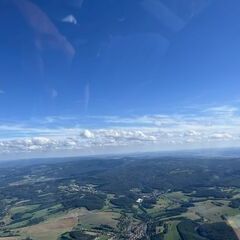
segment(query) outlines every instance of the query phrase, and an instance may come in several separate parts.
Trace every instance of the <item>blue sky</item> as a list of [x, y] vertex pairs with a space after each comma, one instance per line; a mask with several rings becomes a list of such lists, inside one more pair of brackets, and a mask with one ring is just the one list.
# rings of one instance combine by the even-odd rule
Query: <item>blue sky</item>
[[183, 149], [188, 148], [239, 146], [240, 134], [239, 95], [240, 57], [239, 50], [240, 30], [239, 26], [240, 16], [240, 2], [236, 0], [229, 1], [219, 0], [134, 0], [130, 1], [90, 0], [67, 0], [56, 1], [24, 0], [18, 1], [11, 0], [0, 2], [0, 23], [2, 31], [0, 38], [0, 159], [21, 157], [44, 156], [75, 155], [98, 153]]

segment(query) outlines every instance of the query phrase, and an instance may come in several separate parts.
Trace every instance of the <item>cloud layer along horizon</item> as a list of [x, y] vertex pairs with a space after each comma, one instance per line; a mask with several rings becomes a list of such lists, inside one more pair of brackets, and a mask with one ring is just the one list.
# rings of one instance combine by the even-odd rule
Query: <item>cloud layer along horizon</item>
[[[93, 121], [98, 122], [100, 126], [92, 128], [80, 125], [81, 118], [72, 116], [70, 117], [46, 117], [37, 123], [24, 123], [20, 125], [8, 124], [5, 123], [0, 125], [0, 132], [2, 137], [0, 140], [0, 146], [1, 158], [5, 158], [9, 155], [17, 157], [21, 153], [23, 157], [33, 156], [40, 156], [44, 153], [47, 156], [53, 156], [59, 152], [71, 155], [73, 153], [81, 155], [82, 154], [110, 153], [115, 151], [120, 152], [163, 150], [173, 150], [194, 148], [239, 146], [240, 140], [240, 117], [238, 108], [231, 106], [225, 105], [200, 110], [195, 114], [159, 115], [149, 115], [129, 117], [106, 116], [98, 117], [88, 117], [89, 121]], [[48, 127], [52, 123], [55, 127]], [[64, 126], [68, 121], [68, 127]]]

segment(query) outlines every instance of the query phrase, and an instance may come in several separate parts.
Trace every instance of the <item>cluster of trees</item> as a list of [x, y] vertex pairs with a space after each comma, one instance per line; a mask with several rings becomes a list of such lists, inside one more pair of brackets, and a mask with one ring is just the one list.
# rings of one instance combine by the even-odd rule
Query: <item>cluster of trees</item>
[[132, 198], [124, 196], [124, 197], [115, 198], [110, 200], [111, 203], [116, 206], [122, 209], [131, 209], [133, 205], [135, 202], [136, 201]]
[[227, 199], [232, 197], [233, 196], [229, 193], [222, 191], [220, 191], [222, 190], [217, 188], [215, 189], [203, 188], [199, 187], [201, 188], [196, 188], [195, 193], [191, 195], [194, 197], [207, 197], [205, 198], [211, 197], [215, 199], [225, 199], [225, 198]]
[[240, 199], [238, 198], [236, 199], [232, 199], [229, 204], [230, 207], [235, 208], [240, 208]]
[[84, 207], [90, 210], [102, 209], [103, 208], [105, 204], [106, 196], [105, 194], [93, 194], [89, 193], [82, 196], [76, 195], [70, 196], [66, 196], [66, 198], [61, 200], [61, 204], [63, 205], [64, 210], [77, 208]]
[[205, 237], [210, 240], [238, 240], [238, 238], [237, 236], [231, 227], [224, 222], [217, 222], [219, 223], [206, 224], [200, 225], [197, 231], [201, 236]]
[[177, 229], [180, 235], [182, 240], [234, 240], [238, 240], [237, 236], [231, 227], [224, 222], [220, 222], [208, 224], [200, 224], [196, 222], [189, 220], [184, 220], [177, 225]]
[[79, 230], [75, 231], [72, 231], [68, 233], [63, 234], [60, 238], [60, 240], [93, 240], [97, 237], [89, 235], [88, 235]]
[[148, 198], [145, 198], [143, 202], [142, 203], [142, 207], [146, 208], [144, 209], [149, 209], [153, 208], [153, 205], [157, 203], [156, 198], [152, 197]]

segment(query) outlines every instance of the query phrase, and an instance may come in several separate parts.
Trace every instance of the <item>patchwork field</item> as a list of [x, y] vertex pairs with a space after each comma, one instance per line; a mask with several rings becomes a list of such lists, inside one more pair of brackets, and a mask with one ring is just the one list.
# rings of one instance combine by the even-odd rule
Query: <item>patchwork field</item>
[[182, 216], [186, 217], [193, 220], [197, 220], [202, 219], [206, 222], [216, 222], [223, 221], [223, 219], [227, 219], [230, 216], [234, 216], [240, 214], [240, 210], [238, 209], [234, 209], [228, 206], [229, 205], [229, 201], [223, 201], [225, 200], [219, 201], [208, 200], [206, 201], [199, 202], [194, 204], [194, 207], [190, 207], [186, 213], [182, 214]]
[[72, 240], [76, 239], [99, 240], [143, 240], [147, 239], [154, 240], [227, 240], [237, 240], [240, 232], [240, 180], [240, 160], [234, 159], [230, 165], [228, 160], [221, 160], [221, 164], [216, 159], [207, 159], [201, 163], [196, 159], [168, 159], [167, 162], [164, 158], [154, 159], [124, 159], [99, 159], [56, 162], [23, 166], [0, 168], [0, 240]]

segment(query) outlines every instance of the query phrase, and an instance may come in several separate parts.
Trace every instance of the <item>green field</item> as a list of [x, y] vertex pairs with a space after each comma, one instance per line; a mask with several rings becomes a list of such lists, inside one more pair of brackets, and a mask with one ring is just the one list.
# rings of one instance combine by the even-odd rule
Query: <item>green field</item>
[[178, 221], [169, 221], [171, 222], [167, 222], [168, 230], [168, 231], [164, 236], [164, 240], [181, 240], [181, 236], [180, 238], [178, 231], [177, 230], [177, 224], [180, 222]]

